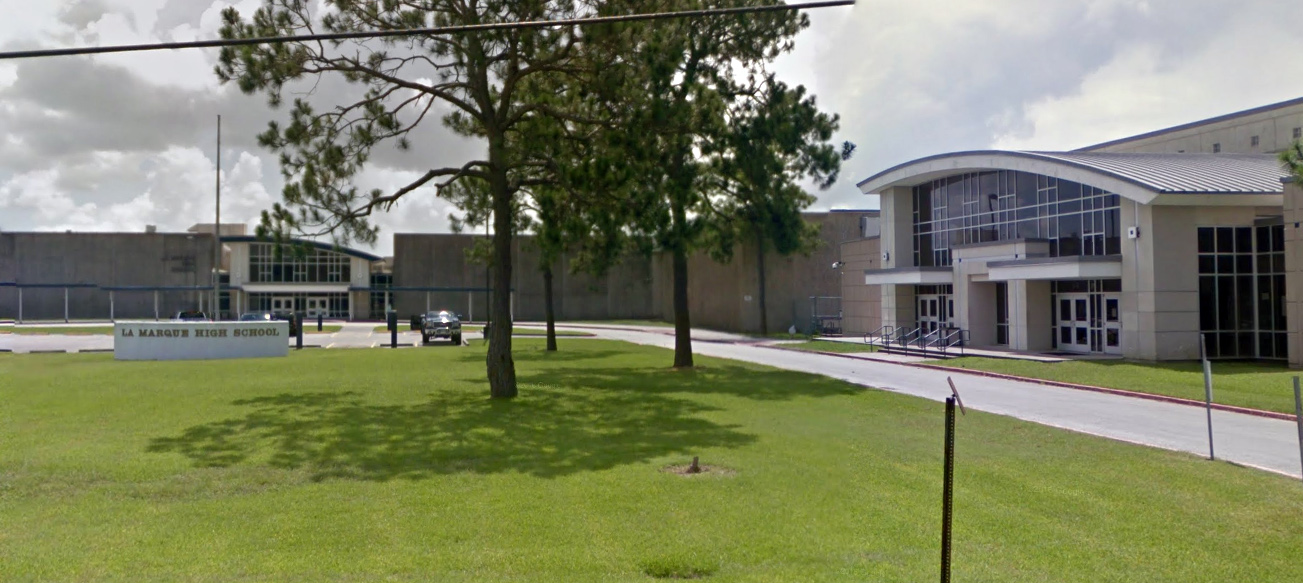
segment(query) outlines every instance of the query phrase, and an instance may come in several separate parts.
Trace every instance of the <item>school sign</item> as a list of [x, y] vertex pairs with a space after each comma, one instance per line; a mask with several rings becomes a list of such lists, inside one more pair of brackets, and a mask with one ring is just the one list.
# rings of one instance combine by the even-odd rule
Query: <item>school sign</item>
[[191, 360], [270, 357], [283, 357], [288, 355], [289, 325], [288, 321], [258, 321], [254, 322], [118, 322], [114, 328], [114, 351], [116, 360]]

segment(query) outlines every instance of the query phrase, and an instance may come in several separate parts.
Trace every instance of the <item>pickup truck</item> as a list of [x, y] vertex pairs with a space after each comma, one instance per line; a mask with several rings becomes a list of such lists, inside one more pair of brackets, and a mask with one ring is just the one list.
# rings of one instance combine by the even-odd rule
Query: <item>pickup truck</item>
[[447, 311], [439, 311], [437, 312], [429, 312], [420, 318], [421, 322], [422, 343], [428, 343], [433, 338], [442, 338], [450, 340], [454, 345], [460, 345], [462, 340], [460, 319], [458, 315]]

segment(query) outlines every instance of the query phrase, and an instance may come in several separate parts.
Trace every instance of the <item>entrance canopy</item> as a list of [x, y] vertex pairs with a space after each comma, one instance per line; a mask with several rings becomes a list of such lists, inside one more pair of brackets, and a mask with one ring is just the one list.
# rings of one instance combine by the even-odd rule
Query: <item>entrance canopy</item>
[[1122, 277], [1122, 258], [1118, 256], [1068, 256], [1070, 257], [1036, 258], [1013, 261], [988, 262], [988, 281], [1043, 280], [1080, 280], [1117, 279]]

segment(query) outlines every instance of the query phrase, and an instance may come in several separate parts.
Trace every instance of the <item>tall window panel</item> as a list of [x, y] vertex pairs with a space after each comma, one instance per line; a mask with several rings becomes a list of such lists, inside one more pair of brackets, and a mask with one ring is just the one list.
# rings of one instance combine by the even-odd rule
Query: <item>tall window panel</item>
[[1200, 294], [1200, 325], [1209, 356], [1215, 358], [1287, 359], [1285, 304], [1284, 226], [1280, 225], [1247, 227], [1199, 227], [1198, 232], [1198, 255]]
[[287, 246], [283, 248], [278, 258], [272, 243], [251, 243], [250, 248], [250, 271], [251, 281], [257, 283], [346, 283], [350, 281], [350, 272], [351, 258], [346, 254], [315, 248], [305, 249], [297, 249]]
[[1111, 255], [1120, 253], [1120, 197], [1100, 189], [1052, 177], [1014, 171], [992, 171], [957, 175], [935, 180], [913, 188], [914, 266], [947, 266], [952, 264], [952, 248], [967, 244], [1024, 239], [1043, 239], [1050, 242], [1050, 256]]

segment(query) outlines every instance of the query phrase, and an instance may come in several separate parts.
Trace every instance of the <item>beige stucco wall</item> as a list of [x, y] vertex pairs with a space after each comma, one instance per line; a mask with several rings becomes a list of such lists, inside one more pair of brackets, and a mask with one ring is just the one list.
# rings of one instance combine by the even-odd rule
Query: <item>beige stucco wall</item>
[[912, 239], [913, 231], [912, 215], [913, 211], [912, 189], [908, 187], [889, 188], [880, 195], [881, 220], [880, 250], [884, 258], [881, 265], [883, 269], [913, 265], [913, 243]]
[[1300, 226], [1303, 222], [1303, 186], [1298, 183], [1286, 183], [1284, 192], [1285, 198], [1283, 213], [1286, 248], [1286, 310], [1288, 330], [1288, 357], [1289, 365], [1294, 368], [1303, 368], [1303, 234], [1300, 230]]
[[865, 284], [862, 275], [865, 270], [881, 268], [880, 239], [876, 237], [842, 243], [841, 254], [844, 264], [841, 270], [841, 289], [843, 316], [843, 330], [845, 335], [861, 335], [878, 330], [882, 325], [882, 315], [881, 308], [882, 298], [880, 286]]
[[[1158, 132], [1154, 135], [1089, 150], [1105, 152], [1192, 153], [1212, 153], [1214, 144], [1220, 144], [1220, 153], [1271, 153], [1283, 150], [1292, 142], [1294, 128], [1303, 128], [1303, 102], [1266, 111], [1198, 125], [1194, 127], [1163, 132]], [[1259, 136], [1259, 145], [1255, 147], [1252, 143], [1252, 136]]]
[[[877, 215], [871, 211], [857, 212], [806, 213], [803, 218], [821, 228], [819, 245], [808, 255], [781, 256], [771, 251], [765, 254], [766, 282], [765, 303], [769, 332], [787, 331], [792, 325], [804, 331], [810, 326], [812, 311], [810, 296], [835, 297], [842, 296], [842, 273], [847, 271], [832, 268], [834, 263], [845, 260], [842, 256], [842, 243], [861, 239], [861, 217]], [[757, 332], [760, 326], [758, 258], [755, 242], [738, 244], [729, 263], [718, 262], [705, 253], [695, 253], [689, 260], [689, 309], [693, 325], [717, 330]], [[670, 256], [658, 253], [654, 264], [655, 310], [665, 320], [673, 319], [672, 273]], [[824, 311], [835, 312], [835, 304], [829, 300], [820, 306]]]

